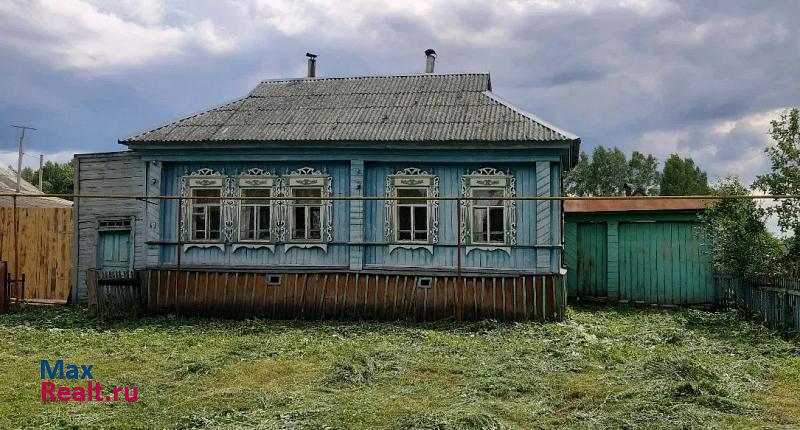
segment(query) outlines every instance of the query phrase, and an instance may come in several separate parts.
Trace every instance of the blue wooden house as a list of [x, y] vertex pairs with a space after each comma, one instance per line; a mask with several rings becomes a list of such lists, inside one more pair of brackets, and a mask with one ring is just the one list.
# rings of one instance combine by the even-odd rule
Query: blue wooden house
[[[562, 174], [576, 162], [581, 139], [515, 107], [493, 93], [489, 74], [471, 73], [410, 75], [332, 78], [314, 78], [311, 58], [309, 78], [265, 80], [240, 99], [121, 140], [127, 152], [76, 155], [76, 194], [146, 196], [141, 199], [77, 199], [76, 204], [75, 300], [84, 299], [86, 270], [142, 270], [144, 295], [150, 310], [246, 316], [328, 318], [446, 318], [551, 319], [560, 317], [567, 297], [562, 272], [562, 206], [559, 201], [501, 199], [512, 197], [559, 196], [562, 192]], [[459, 196], [481, 198], [460, 203], [446, 198]], [[342, 197], [367, 197], [363, 200], [347, 200]]]

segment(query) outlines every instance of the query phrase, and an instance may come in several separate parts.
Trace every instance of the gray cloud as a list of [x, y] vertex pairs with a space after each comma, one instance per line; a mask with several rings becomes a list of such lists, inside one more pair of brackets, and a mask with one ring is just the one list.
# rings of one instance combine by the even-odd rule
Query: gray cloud
[[[693, 157], [713, 176], [736, 173], [748, 180], [766, 166], [761, 151], [767, 142], [765, 114], [797, 103], [800, 98], [795, 72], [800, 69], [800, 34], [794, 21], [800, 12], [799, 1], [719, 1], [685, 2], [658, 0], [614, 4], [604, 0], [568, 3], [535, 0], [511, 2], [337, 2], [332, 0], [315, 3], [256, 0], [228, 2], [181, 0], [113, 3], [66, 0], [56, 3], [13, 1], [0, 5], [0, 71], [8, 77], [0, 82], [0, 123], [32, 122], [43, 130], [31, 139], [50, 153], [70, 149], [94, 151], [119, 149], [115, 139], [242, 95], [260, 79], [303, 75], [305, 51], [320, 53], [319, 73], [328, 76], [422, 72], [424, 48], [435, 48], [439, 54], [437, 71], [491, 71], [495, 93], [582, 137], [586, 151], [600, 144], [647, 151], [662, 157], [673, 151]], [[14, 149], [14, 130], [0, 128], [0, 151]], [[36, 14], [28, 19], [19, 10]]]

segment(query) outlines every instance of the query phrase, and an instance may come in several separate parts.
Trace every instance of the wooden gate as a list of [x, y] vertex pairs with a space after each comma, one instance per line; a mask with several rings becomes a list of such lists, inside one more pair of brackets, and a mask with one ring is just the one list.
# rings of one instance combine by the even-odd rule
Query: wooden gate
[[702, 228], [692, 222], [619, 222], [619, 299], [634, 302], [676, 305], [689, 304], [712, 304], [716, 301], [710, 256], [700, 239], [700, 235], [695, 229]]

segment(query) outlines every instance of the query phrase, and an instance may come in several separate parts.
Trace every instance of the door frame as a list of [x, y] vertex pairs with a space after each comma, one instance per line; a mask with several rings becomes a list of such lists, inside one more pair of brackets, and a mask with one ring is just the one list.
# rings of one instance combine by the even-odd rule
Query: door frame
[[110, 231], [127, 231], [129, 234], [129, 265], [128, 270], [132, 271], [135, 266], [135, 227], [136, 216], [118, 216], [116, 217], [97, 217], [96, 221], [95, 240], [95, 265], [98, 270], [100, 269], [100, 244], [99, 237], [101, 232]]

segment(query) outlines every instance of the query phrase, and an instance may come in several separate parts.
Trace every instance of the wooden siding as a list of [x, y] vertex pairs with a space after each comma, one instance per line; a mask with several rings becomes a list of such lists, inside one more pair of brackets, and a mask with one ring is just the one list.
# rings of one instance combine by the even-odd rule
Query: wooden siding
[[8, 272], [17, 279], [21, 273], [25, 275], [25, 289], [24, 296], [26, 300], [54, 302], [65, 302], [69, 297], [73, 266], [73, 220], [72, 207], [63, 207], [41, 208], [17, 208], [19, 273], [14, 273], [16, 265], [14, 258], [14, 208], [0, 208], [0, 261], [8, 261]]
[[[457, 292], [461, 292], [462, 320], [496, 319], [505, 321], [542, 320], [562, 320], [564, 314], [566, 295], [563, 279], [558, 275], [514, 276], [499, 277], [467, 276], [462, 279], [462, 288], [456, 289], [456, 276], [432, 276], [430, 288], [417, 287], [417, 275], [346, 272], [276, 273], [216, 271], [181, 271], [156, 269], [148, 271], [144, 287], [148, 312], [172, 312], [188, 315], [222, 316], [232, 318], [262, 317], [276, 319], [370, 319], [387, 320], [408, 319], [430, 321], [455, 318]], [[270, 276], [280, 276], [280, 281], [273, 285], [268, 282]]]
[[713, 275], [709, 255], [696, 237], [694, 230], [699, 228], [695, 223], [683, 222], [672, 222], [668, 223], [619, 223], [619, 286], [620, 300], [650, 303], [673, 304], [714, 303]]
[[[511, 256], [502, 251], [488, 251], [475, 250], [466, 255], [462, 255], [462, 267], [466, 269], [475, 268], [524, 271], [537, 271], [537, 255], [546, 255], [549, 266], [538, 268], [539, 273], [554, 273], [560, 265], [560, 249], [556, 246], [547, 246], [560, 242], [558, 205], [550, 202], [517, 201], [517, 247], [512, 247]], [[458, 230], [455, 201], [441, 201], [439, 205], [439, 241], [432, 254], [426, 249], [396, 249], [390, 253], [384, 237], [384, 201], [369, 201], [364, 203], [365, 249], [364, 265], [368, 268], [403, 267], [417, 267], [454, 269], [457, 264], [456, 246]], [[365, 186], [365, 195], [385, 196], [385, 177], [411, 165], [439, 176], [440, 196], [460, 196], [460, 177], [482, 167], [489, 166], [508, 171], [516, 178], [516, 196], [533, 196], [538, 194], [535, 163], [518, 164], [484, 163], [469, 165], [460, 164], [390, 163], [370, 163], [366, 165]], [[547, 216], [542, 218], [545, 223], [537, 232], [537, 205], [551, 209]], [[541, 192], [549, 195], [552, 184], [548, 182]], [[537, 241], [540, 236], [547, 242], [542, 244]], [[548, 166], [552, 163], [538, 163]]]
[[[98, 219], [109, 218], [127, 218], [132, 220], [132, 236], [134, 241], [133, 264], [134, 268], [145, 268], [146, 254], [144, 220], [147, 202], [136, 200], [108, 199], [77, 199], [74, 206], [77, 221], [76, 240], [78, 244], [75, 258], [77, 271], [74, 298], [80, 301], [86, 300], [86, 270], [97, 267], [97, 241]], [[133, 152], [121, 153], [83, 154], [76, 156], [77, 176], [80, 180], [76, 185], [76, 193], [85, 194], [144, 195], [146, 178], [145, 173], [145, 163]]]

